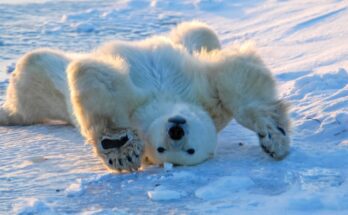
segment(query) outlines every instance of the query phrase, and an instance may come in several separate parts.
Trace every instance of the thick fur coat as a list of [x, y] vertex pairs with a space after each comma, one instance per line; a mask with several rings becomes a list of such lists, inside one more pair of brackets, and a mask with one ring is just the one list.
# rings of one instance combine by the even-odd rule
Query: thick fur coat
[[132, 42], [124, 41], [115, 41], [104, 44], [93, 52], [84, 54], [66, 53], [57, 50], [43, 49], [32, 51], [20, 58], [12, 75], [8, 89], [5, 102], [0, 110], [0, 125], [24, 125], [46, 122], [52, 120], [61, 120], [77, 126], [86, 140], [94, 145], [97, 153], [109, 169], [124, 169], [133, 170], [139, 167], [141, 158], [145, 158], [154, 163], [170, 162], [183, 165], [194, 165], [214, 156], [217, 132], [224, 128], [233, 117], [242, 125], [254, 131], [258, 135], [262, 149], [275, 159], [282, 159], [289, 151], [289, 123], [285, 103], [278, 99], [274, 80], [271, 73], [253, 49], [245, 45], [231, 47], [222, 49], [216, 33], [208, 26], [199, 22], [181, 23], [166, 36], [155, 36], [144, 40]]

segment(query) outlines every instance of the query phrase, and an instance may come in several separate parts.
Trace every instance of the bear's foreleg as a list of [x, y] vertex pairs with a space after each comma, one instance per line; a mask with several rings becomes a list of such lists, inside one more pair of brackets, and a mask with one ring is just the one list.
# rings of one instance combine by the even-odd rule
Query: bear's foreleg
[[143, 144], [131, 128], [129, 117], [134, 108], [137, 101], [136, 91], [128, 76], [128, 69], [126, 64], [122, 59], [116, 58], [106, 62], [97, 60], [87, 59], [76, 61], [70, 64], [68, 68], [68, 80], [71, 93], [71, 99], [74, 113], [78, 122], [81, 132], [88, 142], [92, 143], [97, 153], [107, 167], [114, 170], [127, 170], [131, 171], [139, 168], [143, 149]]

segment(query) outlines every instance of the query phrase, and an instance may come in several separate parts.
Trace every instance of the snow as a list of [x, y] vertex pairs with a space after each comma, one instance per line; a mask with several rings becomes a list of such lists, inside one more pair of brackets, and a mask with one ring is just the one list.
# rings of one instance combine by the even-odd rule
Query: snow
[[152, 191], [148, 191], [148, 193], [147, 193], [149, 198], [154, 201], [160, 201], [177, 200], [179, 199], [186, 194], [182, 193], [176, 191], [163, 189], [164, 188], [160, 189], [156, 188], [158, 189]]
[[78, 32], [82, 32], [89, 33], [94, 31], [95, 30], [95, 26], [87, 23], [79, 23], [72, 26], [77, 29], [75, 30]]
[[15, 63], [11, 63], [13, 64], [8, 65], [6, 69], [6, 71], [8, 74], [12, 73], [15, 69]]
[[163, 165], [163, 168], [167, 171], [168, 171], [172, 170], [173, 166], [173, 165], [174, 164], [165, 162]]
[[17, 214], [23, 215], [36, 214], [55, 214], [55, 213], [46, 203], [34, 198], [28, 198], [24, 199], [17, 199], [17, 206], [14, 207], [14, 212]]
[[168, 214], [259, 214], [261, 210], [267, 214], [348, 214], [348, 28], [346, 28], [348, 17], [347, 1], [331, 0], [285, 1], [265, 0], [230, 1], [226, 0], [194, 0], [172, 1], [168, 0], [74, 1], [17, 0], [11, 2], [0, 0], [0, 100], [2, 104], [10, 73], [15, 69], [15, 61], [24, 53], [38, 47], [54, 47], [68, 51], [89, 51], [106, 41], [113, 39], [137, 40], [155, 34], [163, 34], [178, 23], [187, 20], [202, 20], [214, 27], [225, 47], [241, 42], [251, 40], [256, 44], [259, 53], [275, 75], [280, 91], [279, 96], [291, 103], [291, 116], [293, 123], [291, 154], [283, 161], [274, 161], [262, 152], [254, 134], [232, 121], [219, 135], [219, 144], [216, 157], [200, 165], [189, 167], [174, 167], [170, 164], [146, 167], [135, 173], [108, 173], [75, 128], [63, 124], [26, 126], [0, 127], [0, 214], [145, 214], [149, 213]]
[[251, 187], [253, 184], [252, 180], [248, 177], [244, 177], [224, 176], [226, 177], [221, 177], [215, 181], [203, 186], [203, 187], [198, 188], [195, 192], [195, 196], [202, 199], [206, 200], [219, 199], [226, 199], [230, 197], [232, 192], [233, 193], [237, 193], [241, 191], [241, 190], [245, 190]]

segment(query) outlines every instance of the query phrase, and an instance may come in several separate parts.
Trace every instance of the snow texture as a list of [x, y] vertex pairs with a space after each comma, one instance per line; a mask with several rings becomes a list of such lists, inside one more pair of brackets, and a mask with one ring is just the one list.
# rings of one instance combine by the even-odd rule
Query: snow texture
[[175, 200], [179, 199], [186, 194], [184, 192], [180, 192], [182, 193], [172, 190], [168, 190], [164, 188], [160, 187], [156, 187], [153, 191], [148, 191], [148, 197], [152, 200], [156, 201], [171, 200]]
[[137, 40], [151, 35], [164, 33], [181, 21], [197, 19], [208, 23], [217, 31], [224, 47], [252, 39], [257, 45], [259, 53], [273, 72], [279, 84], [280, 96], [292, 103], [291, 114], [293, 125], [291, 154], [283, 161], [275, 161], [267, 157], [260, 148], [254, 134], [233, 122], [219, 134], [219, 144], [216, 157], [198, 166], [186, 167], [176, 167], [166, 164], [162, 167], [150, 166], [139, 172], [133, 173], [113, 174], [106, 172], [98, 159], [93, 155], [91, 146], [86, 144], [75, 128], [63, 124], [4, 127], [0, 127], [0, 214], [147, 214], [260, 214], [330, 214], [348, 214], [348, 55], [347, 1], [321, 0], [296, 1], [258, 0], [235, 1], [221, 0], [193, 0], [173, 1], [169, 0], [73, 1], [17, 0], [0, 2], [0, 103], [4, 102], [4, 95], [10, 73], [15, 69], [16, 59], [29, 50], [40, 47], [53, 47], [69, 51], [89, 51], [106, 41], [113, 39]]

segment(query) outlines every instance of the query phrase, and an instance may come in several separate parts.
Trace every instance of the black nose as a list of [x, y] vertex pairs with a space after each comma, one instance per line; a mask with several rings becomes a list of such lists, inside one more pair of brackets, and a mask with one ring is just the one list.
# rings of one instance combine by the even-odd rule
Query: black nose
[[176, 141], [182, 139], [182, 138], [185, 134], [184, 130], [180, 125], [176, 125], [172, 127], [171, 127], [168, 132], [169, 135], [171, 139]]
[[169, 117], [168, 122], [176, 124], [184, 124], [186, 123], [186, 119], [180, 116], [175, 116], [170, 118]]

